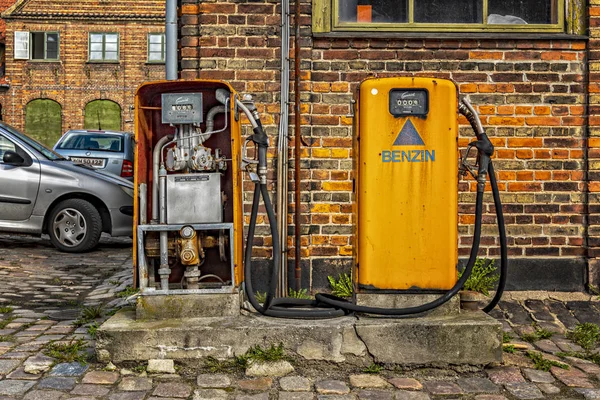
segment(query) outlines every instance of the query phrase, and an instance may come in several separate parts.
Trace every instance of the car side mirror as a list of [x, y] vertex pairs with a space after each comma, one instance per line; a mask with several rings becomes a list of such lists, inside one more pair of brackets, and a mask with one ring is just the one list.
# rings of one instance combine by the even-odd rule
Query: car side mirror
[[5, 164], [14, 165], [22, 165], [26, 162], [25, 161], [23, 157], [17, 153], [9, 150], [4, 153], [3, 157], [3, 161]]

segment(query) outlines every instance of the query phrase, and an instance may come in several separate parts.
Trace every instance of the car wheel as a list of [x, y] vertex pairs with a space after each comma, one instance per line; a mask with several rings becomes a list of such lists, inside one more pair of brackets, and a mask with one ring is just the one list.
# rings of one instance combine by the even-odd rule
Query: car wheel
[[97, 209], [88, 201], [81, 199], [69, 199], [61, 202], [52, 209], [48, 221], [48, 231], [52, 244], [61, 251], [73, 253], [85, 252], [91, 250], [98, 244], [102, 231], [102, 219]]

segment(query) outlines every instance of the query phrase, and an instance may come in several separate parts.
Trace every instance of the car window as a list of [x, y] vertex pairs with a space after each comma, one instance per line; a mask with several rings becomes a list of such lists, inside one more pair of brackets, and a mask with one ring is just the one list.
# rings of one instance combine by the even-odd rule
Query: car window
[[3, 157], [5, 152], [8, 151], [15, 151], [15, 147], [14, 143], [13, 143], [3, 136], [0, 136], [0, 163], [3, 163]]
[[122, 136], [104, 134], [74, 133], [68, 133], [66, 137], [58, 144], [57, 149], [68, 150], [97, 150], [115, 152], [123, 152], [123, 143], [124, 141]]
[[[54, 161], [57, 160], [64, 160], [64, 157], [59, 154], [48, 148], [43, 144], [40, 143], [26, 135], [9, 125], [5, 123], [0, 123], [1, 127], [13, 135], [19, 140], [25, 143], [30, 147], [37, 151], [50, 160]], [[21, 149], [16, 149], [17, 151]]]

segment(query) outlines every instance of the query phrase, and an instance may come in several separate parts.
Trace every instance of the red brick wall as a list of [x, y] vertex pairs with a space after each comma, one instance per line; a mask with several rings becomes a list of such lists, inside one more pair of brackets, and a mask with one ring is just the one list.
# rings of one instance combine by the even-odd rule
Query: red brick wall
[[[88, 102], [97, 99], [109, 99], [119, 104], [122, 111], [122, 130], [133, 131], [133, 112], [128, 109], [133, 103], [134, 93], [138, 86], [145, 81], [164, 79], [164, 65], [147, 64], [147, 33], [164, 32], [164, 22], [158, 21], [152, 23], [132, 22], [113, 22], [105, 24], [99, 21], [79, 20], [47, 22], [37, 21], [9, 20], [7, 24], [6, 53], [6, 75], [11, 86], [0, 98], [2, 104], [4, 121], [18, 128], [24, 128], [26, 106], [29, 101], [39, 98], [47, 98], [57, 101], [62, 106], [63, 116], [63, 130], [82, 128], [84, 119], [83, 109]], [[54, 62], [15, 60], [13, 51], [14, 31], [58, 31], [60, 36], [60, 61]], [[120, 59], [118, 64], [106, 64], [88, 63], [88, 32], [118, 32], [120, 36]]]
[[[598, 256], [600, 212], [598, 202], [600, 158], [600, 120], [594, 117], [599, 106], [597, 74], [600, 64], [591, 63], [590, 152], [589, 197], [587, 191], [587, 79], [586, 38], [542, 39], [421, 39], [361, 37], [312, 37], [310, 29], [310, 6], [302, 9], [302, 121], [304, 138], [309, 145], [303, 150], [302, 171], [302, 206], [304, 226], [303, 254], [308, 257], [314, 287], [324, 281], [315, 276], [349, 268], [352, 245], [351, 189], [352, 182], [350, 101], [359, 82], [368, 76], [432, 76], [452, 79], [478, 109], [496, 149], [494, 160], [502, 194], [508, 235], [509, 253], [513, 259], [584, 259], [589, 233], [590, 257]], [[229, 80], [237, 90], [256, 94], [272, 135], [278, 121], [279, 65], [279, 5], [268, 2], [241, 3], [233, 1], [202, 2], [185, 0], [182, 9], [182, 76], [186, 78], [211, 78]], [[459, 186], [459, 254], [464, 257], [470, 250], [475, 193], [473, 181], [463, 180]], [[488, 195], [480, 256], [498, 256], [498, 241], [491, 197]], [[590, 8], [592, 37], [600, 20], [600, 2], [594, 0]], [[459, 146], [463, 149], [472, 138], [472, 132], [462, 118]], [[596, 38], [590, 40], [590, 60], [598, 60]], [[268, 247], [258, 247], [257, 255], [268, 255]], [[588, 196], [591, 215], [588, 223]]]

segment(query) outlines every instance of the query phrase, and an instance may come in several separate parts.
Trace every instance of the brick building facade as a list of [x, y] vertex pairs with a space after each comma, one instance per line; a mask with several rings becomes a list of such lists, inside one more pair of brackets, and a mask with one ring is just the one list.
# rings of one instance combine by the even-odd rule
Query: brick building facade
[[[85, 1], [63, 0], [50, 2], [38, 0], [20, 0], [2, 14], [6, 27], [6, 78], [9, 84], [0, 95], [3, 120], [16, 127], [27, 130], [38, 121], [27, 119], [28, 107], [36, 100], [50, 101], [60, 113], [56, 130], [62, 134], [69, 129], [84, 128], [86, 104], [95, 100], [105, 100], [117, 104], [120, 111], [120, 130], [133, 131], [133, 113], [130, 109], [136, 88], [144, 81], [164, 79], [164, 62], [149, 62], [148, 49], [148, 34], [162, 34], [164, 30], [164, 1], [147, 0], [143, 2], [131, 1]], [[93, 60], [90, 51], [91, 34], [112, 34], [117, 40], [118, 51], [116, 59]], [[28, 46], [20, 55], [15, 52], [15, 39], [20, 34], [29, 39]], [[58, 52], [49, 53], [51, 43], [43, 38], [58, 39]], [[43, 138], [51, 145], [55, 137]], [[110, 48], [104, 42], [105, 50]], [[47, 37], [49, 33], [56, 36]]]
[[[352, 124], [350, 102], [361, 80], [370, 76], [431, 76], [452, 79], [477, 108], [496, 148], [495, 161], [504, 208], [511, 261], [508, 288], [578, 290], [588, 283], [598, 286], [600, 251], [600, 89], [600, 0], [591, 0], [587, 9], [577, 9], [578, 1], [567, 1], [568, 14], [562, 32], [530, 33], [501, 33], [321, 32], [313, 27], [320, 14], [313, 9], [330, 1], [301, 2], [301, 64], [302, 134], [306, 145], [302, 157], [303, 285], [314, 289], [327, 286], [326, 276], [350, 271], [352, 248]], [[229, 81], [239, 91], [255, 94], [271, 135], [277, 133], [279, 88], [280, 2], [222, 0], [210, 1], [182, 0], [180, 11], [180, 78], [211, 78]], [[459, 255], [464, 258], [470, 250], [475, 195], [473, 182], [462, 180], [459, 186]], [[480, 256], [494, 257], [498, 256], [498, 240], [491, 200], [488, 196]], [[473, 136], [465, 120], [461, 119], [460, 148], [464, 149]], [[270, 240], [257, 238], [257, 256], [268, 255]], [[293, 258], [293, 239], [288, 244]]]

